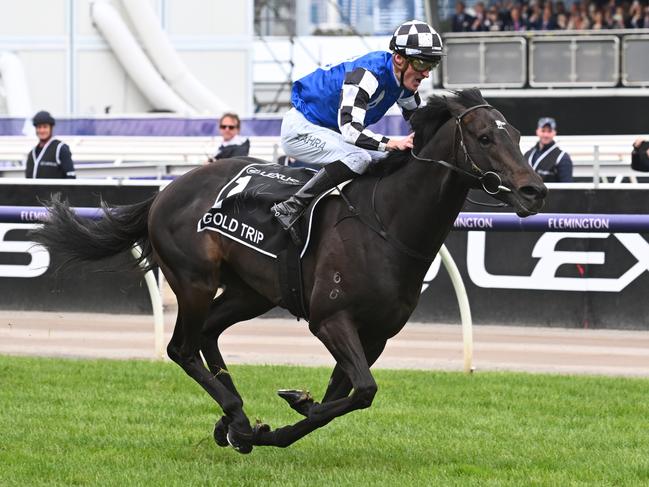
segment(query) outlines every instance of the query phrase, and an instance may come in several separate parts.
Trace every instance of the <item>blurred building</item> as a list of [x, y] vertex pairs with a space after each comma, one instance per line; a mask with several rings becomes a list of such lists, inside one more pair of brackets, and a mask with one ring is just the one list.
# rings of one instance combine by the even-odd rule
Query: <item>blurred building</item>
[[425, 19], [425, 0], [306, 0], [302, 1], [290, 0], [256, 0], [255, 4], [257, 19], [258, 35], [287, 35], [291, 32], [297, 35], [311, 35], [315, 33], [336, 34], [352, 33], [371, 36], [392, 34], [396, 26], [407, 20], [415, 18]]
[[[201, 85], [207, 98], [218, 99], [230, 110], [242, 113], [252, 112], [253, 0], [150, 0], [144, 4], [127, 0], [0, 0], [0, 113], [18, 116], [29, 115], [36, 109], [46, 108], [54, 114], [94, 115], [108, 113], [138, 113], [156, 111], [196, 113], [214, 112], [219, 105], [193, 100], [186, 87]], [[153, 16], [143, 19], [140, 14], [131, 19], [131, 9], [143, 6], [152, 10]], [[160, 60], [167, 43], [174, 53]], [[155, 49], [149, 49], [145, 42], [147, 37], [154, 39]]]

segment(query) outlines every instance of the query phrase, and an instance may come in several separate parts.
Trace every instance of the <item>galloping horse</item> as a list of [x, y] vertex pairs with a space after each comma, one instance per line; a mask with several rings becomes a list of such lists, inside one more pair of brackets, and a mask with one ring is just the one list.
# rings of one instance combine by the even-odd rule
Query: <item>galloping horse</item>
[[[96, 222], [77, 217], [67, 205], [54, 198], [48, 219], [33, 239], [76, 261], [94, 261], [125, 251], [138, 243], [152, 264], [159, 266], [178, 299], [178, 316], [167, 352], [222, 408], [224, 415], [215, 423], [214, 438], [219, 446], [230, 445], [243, 454], [251, 451], [254, 445], [287, 446], [339, 416], [371, 405], [378, 388], [369, 368], [381, 354], [388, 339], [400, 332], [415, 308], [426, 271], [452, 227], [470, 188], [481, 188], [513, 207], [519, 216], [535, 215], [542, 207], [548, 189], [523, 158], [519, 148], [520, 134], [498, 111], [486, 103], [477, 89], [460, 91], [449, 97], [433, 97], [410, 118], [415, 135], [413, 151], [391, 153], [385, 160], [342, 190], [356, 212], [341, 198], [327, 198], [315, 212], [310, 246], [302, 260], [305, 301], [310, 311], [309, 328], [337, 360], [326, 391], [319, 404], [305, 391], [283, 390], [278, 393], [305, 419], [274, 430], [267, 425], [252, 426], [243, 411], [243, 401], [236, 389], [218, 347], [218, 336], [232, 324], [259, 316], [282, 302], [276, 261], [215, 232], [196, 232], [197, 222], [212, 205], [221, 187], [252, 159], [230, 159], [189, 171], [147, 202], [105, 210], [105, 218]], [[216, 299], [217, 289], [225, 290]]]

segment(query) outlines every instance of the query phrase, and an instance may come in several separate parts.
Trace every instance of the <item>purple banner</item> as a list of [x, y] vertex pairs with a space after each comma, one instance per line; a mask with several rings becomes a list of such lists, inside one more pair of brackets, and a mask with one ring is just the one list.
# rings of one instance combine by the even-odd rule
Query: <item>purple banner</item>
[[[478, 231], [527, 231], [550, 232], [592, 232], [625, 233], [645, 232], [649, 231], [649, 215], [621, 214], [573, 214], [555, 213], [539, 214], [525, 218], [521, 218], [512, 213], [476, 213], [462, 212], [458, 216], [454, 224], [453, 230]], [[0, 223], [29, 223], [41, 221], [47, 218], [48, 212], [44, 207], [10, 206], [0, 206]], [[99, 208], [78, 207], [73, 209], [77, 215], [88, 218], [97, 219], [103, 215]]]
[[[36, 223], [48, 218], [48, 211], [45, 207], [11, 206], [0, 206], [0, 223]], [[103, 213], [100, 208], [78, 207], [73, 209], [78, 216], [95, 219], [101, 218]]]
[[608, 232], [612, 233], [641, 232], [649, 231], [649, 215], [625, 214], [578, 214], [548, 213], [522, 218], [510, 213], [468, 213], [464, 212], [459, 214], [454, 224], [454, 230], [508, 231], [577, 232]]
[[[218, 125], [218, 120], [210, 118], [198, 118], [148, 117], [146, 118], [76, 118], [70, 119], [58, 118], [55, 128], [55, 134], [61, 136], [169, 136], [219, 136]], [[245, 136], [279, 136], [282, 118], [279, 116], [275, 118], [254, 119], [243, 119], [241, 125], [241, 133]], [[372, 130], [378, 133], [393, 135], [404, 135], [408, 133], [408, 125], [401, 116], [386, 116], [379, 122], [371, 126]], [[0, 136], [15, 136], [24, 135], [22, 131], [25, 123], [25, 119], [5, 118], [0, 118]]]

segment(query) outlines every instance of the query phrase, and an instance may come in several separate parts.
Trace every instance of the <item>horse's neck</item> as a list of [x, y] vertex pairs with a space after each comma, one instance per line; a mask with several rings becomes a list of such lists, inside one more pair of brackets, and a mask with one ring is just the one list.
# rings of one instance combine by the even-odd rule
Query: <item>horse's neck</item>
[[382, 185], [382, 212], [386, 215], [386, 226], [389, 232], [405, 244], [425, 254], [430, 253], [437, 250], [446, 237], [466, 198], [468, 188], [457, 175], [432, 162], [423, 162], [411, 160], [403, 168], [387, 177]]

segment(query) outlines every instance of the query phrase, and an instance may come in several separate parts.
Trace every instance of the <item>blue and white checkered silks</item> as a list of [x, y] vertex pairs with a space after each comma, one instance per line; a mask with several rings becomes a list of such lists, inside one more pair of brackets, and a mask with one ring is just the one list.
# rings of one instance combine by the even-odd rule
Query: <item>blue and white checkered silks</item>
[[443, 46], [441, 38], [437, 32], [430, 26], [424, 22], [416, 20], [411, 20], [400, 25], [394, 33], [390, 45], [391, 49], [406, 56], [439, 56], [443, 55]]

